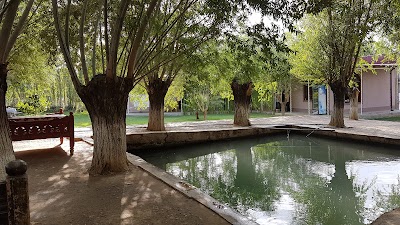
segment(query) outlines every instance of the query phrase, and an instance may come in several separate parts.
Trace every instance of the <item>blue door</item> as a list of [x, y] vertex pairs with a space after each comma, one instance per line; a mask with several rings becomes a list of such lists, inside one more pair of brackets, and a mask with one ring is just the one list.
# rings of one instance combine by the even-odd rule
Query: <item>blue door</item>
[[326, 115], [327, 113], [327, 90], [325, 85], [320, 85], [318, 88], [318, 114], [321, 115]]

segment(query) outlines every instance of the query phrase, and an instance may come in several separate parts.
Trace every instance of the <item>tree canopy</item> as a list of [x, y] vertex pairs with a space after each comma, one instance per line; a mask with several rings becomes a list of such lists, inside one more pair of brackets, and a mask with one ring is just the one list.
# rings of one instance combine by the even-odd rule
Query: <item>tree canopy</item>
[[308, 16], [301, 25], [304, 32], [292, 41], [292, 46], [297, 54], [290, 57], [293, 64], [293, 68], [292, 72], [303, 79], [319, 79], [325, 81], [330, 87], [334, 94], [334, 110], [331, 118], [330, 125], [337, 127], [344, 127], [343, 111], [344, 105], [344, 97], [348, 90], [350, 82], [353, 78], [360, 52], [367, 39], [372, 38], [373, 32], [383, 27], [387, 21], [387, 17], [386, 10], [390, 10], [390, 3], [385, 1], [361, 0], [355, 1], [331, 1], [330, 5], [316, 16]]

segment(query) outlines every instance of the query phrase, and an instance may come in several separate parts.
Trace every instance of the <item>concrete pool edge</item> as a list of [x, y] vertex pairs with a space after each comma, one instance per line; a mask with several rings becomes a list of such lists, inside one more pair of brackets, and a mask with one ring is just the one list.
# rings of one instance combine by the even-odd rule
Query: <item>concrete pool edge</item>
[[207, 130], [203, 129], [199, 130], [171, 131], [143, 132], [137, 133], [127, 134], [127, 144], [128, 150], [136, 151], [135, 150], [151, 149], [163, 147], [171, 147], [188, 144], [193, 144], [212, 141], [226, 140], [230, 139], [275, 134], [281, 133], [283, 131], [271, 129], [275, 126], [259, 127], [254, 126], [252, 127], [236, 127], [220, 129], [216, 129], [211, 127]]
[[174, 189], [178, 191], [187, 197], [194, 200], [208, 208], [215, 213], [230, 223], [236, 225], [242, 224], [243, 225], [256, 225], [259, 224], [246, 217], [240, 214], [234, 210], [208, 195], [201, 191], [196, 187], [184, 181], [149, 163], [144, 160], [138, 156], [134, 155], [130, 153], [127, 153], [127, 157], [129, 161], [135, 166], [139, 167], [153, 176], [167, 184]]
[[137, 133], [127, 134], [127, 142], [128, 152], [142, 151], [149, 150], [158, 149], [162, 147], [170, 147], [181, 146], [187, 144], [192, 144], [240, 138], [263, 136], [290, 132], [321, 136], [342, 140], [346, 140], [395, 146], [400, 146], [400, 138], [397, 138], [352, 132], [352, 128], [338, 129], [319, 124], [312, 125], [307, 124], [305, 125], [276, 125], [262, 126], [236, 127], [220, 129], [206, 130], [172, 131], [145, 132]]

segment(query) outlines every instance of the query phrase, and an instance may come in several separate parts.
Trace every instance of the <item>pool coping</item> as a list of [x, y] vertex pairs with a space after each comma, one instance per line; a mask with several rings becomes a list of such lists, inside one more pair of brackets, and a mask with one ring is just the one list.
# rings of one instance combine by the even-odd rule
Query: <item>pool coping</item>
[[174, 189], [178, 191], [187, 197], [194, 200], [208, 208], [224, 219], [228, 222], [235, 225], [256, 225], [259, 224], [246, 217], [242, 215], [228, 206], [220, 202], [209, 195], [203, 192], [198, 188], [167, 172], [149, 163], [143, 159], [138, 156], [134, 155], [130, 153], [127, 153], [127, 157], [129, 161], [134, 165], [142, 169], [158, 179], [162, 181]]

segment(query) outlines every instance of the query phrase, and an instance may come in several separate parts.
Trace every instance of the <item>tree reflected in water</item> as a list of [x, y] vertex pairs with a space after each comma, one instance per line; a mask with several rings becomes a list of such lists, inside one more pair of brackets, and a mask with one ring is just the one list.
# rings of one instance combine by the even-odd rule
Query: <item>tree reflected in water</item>
[[[339, 144], [328, 140], [314, 138], [308, 139], [303, 136], [292, 136], [289, 140], [283, 137], [274, 137], [208, 144], [191, 147], [190, 151], [186, 148], [178, 149], [171, 151], [141, 156], [148, 161], [192, 184], [222, 202], [237, 210], [244, 215], [249, 215], [250, 211], [262, 212], [265, 218], [272, 217], [280, 210], [280, 204], [286, 204], [291, 206], [290, 214], [292, 218], [287, 218], [286, 224], [361, 224], [370, 222], [377, 217], [372, 211], [380, 209], [383, 213], [400, 204], [400, 193], [398, 183], [394, 182], [390, 193], [384, 193], [375, 188], [374, 178], [360, 183], [361, 175], [366, 176], [356, 171], [350, 171], [349, 163], [374, 161], [385, 160], [398, 160], [400, 155], [389, 150], [357, 145], [350, 143]], [[375, 198], [374, 208], [366, 208], [367, 194], [371, 192]], [[285, 196], [290, 196], [291, 201], [282, 202]]]

